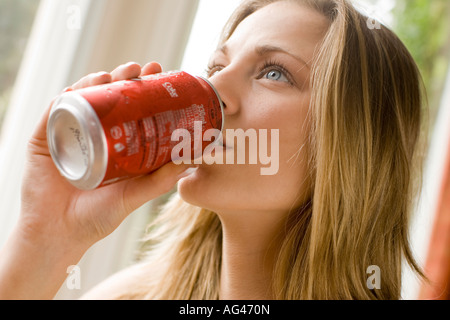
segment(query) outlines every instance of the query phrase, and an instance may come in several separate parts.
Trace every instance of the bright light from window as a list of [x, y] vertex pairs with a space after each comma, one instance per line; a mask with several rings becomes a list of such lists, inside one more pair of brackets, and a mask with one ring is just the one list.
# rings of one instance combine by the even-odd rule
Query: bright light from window
[[215, 50], [222, 29], [229, 17], [240, 2], [240, 0], [201, 0], [199, 6], [185, 54], [181, 69], [196, 75], [203, 75], [211, 55]]
[[395, 8], [396, 2], [395, 0], [361, 0], [357, 1], [353, 1], [356, 7], [363, 13], [372, 18], [374, 18], [392, 29], [393, 23], [393, 19], [392, 10]]
[[10, 1], [0, 0], [0, 128], [7, 110], [15, 81], [20, 64], [27, 42], [34, 18], [36, 12], [39, 5], [39, 1], [21, 0]]
[[[239, 4], [241, 0], [200, 0], [199, 6], [185, 54], [184, 59], [182, 63], [181, 70], [187, 71], [197, 75], [203, 75], [210, 57], [216, 47], [220, 33], [224, 25], [234, 10]], [[372, 17], [376, 18], [389, 26], [392, 24], [392, 16], [391, 11], [395, 5], [395, 0], [361, 0], [354, 2], [360, 10]]]

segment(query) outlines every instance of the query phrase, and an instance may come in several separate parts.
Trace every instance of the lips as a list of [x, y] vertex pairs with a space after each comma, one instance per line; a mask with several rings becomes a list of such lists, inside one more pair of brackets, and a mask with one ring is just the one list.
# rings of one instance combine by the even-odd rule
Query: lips
[[231, 150], [235, 148], [228, 146], [226, 142], [225, 135], [226, 130], [224, 129], [219, 135], [215, 140], [213, 143], [219, 146], [223, 147], [224, 150]]
[[218, 145], [223, 147], [224, 150], [233, 149], [231, 148], [226, 145], [226, 140], [225, 142], [224, 138], [222, 134], [217, 141]]

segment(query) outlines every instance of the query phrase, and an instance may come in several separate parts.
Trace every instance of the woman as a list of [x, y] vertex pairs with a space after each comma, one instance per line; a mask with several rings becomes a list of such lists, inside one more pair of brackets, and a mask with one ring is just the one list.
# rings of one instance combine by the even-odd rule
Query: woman
[[[195, 169], [170, 163], [151, 175], [89, 192], [76, 191], [58, 175], [49, 156], [45, 136], [46, 114], [29, 144], [29, 160], [23, 186], [22, 214], [17, 227], [3, 251], [0, 267], [0, 296], [10, 298], [51, 298], [65, 279], [67, 266], [75, 264], [91, 245], [114, 230], [127, 215], [145, 202], [170, 190], [178, 182], [178, 193], [174, 195], [150, 230], [148, 259], [116, 275], [87, 294], [84, 298], [194, 299], [399, 299], [401, 289], [401, 264], [403, 257], [416, 272], [421, 273], [411, 254], [408, 242], [408, 223], [419, 176], [418, 146], [422, 115], [420, 76], [411, 56], [395, 35], [383, 26], [379, 29], [369, 28], [368, 18], [359, 13], [346, 0], [246, 0], [239, 6], [224, 29], [220, 43], [210, 62], [209, 76], [225, 103], [225, 129], [279, 129], [279, 169], [276, 175], [260, 176], [261, 165], [200, 165]], [[160, 66], [154, 62], [143, 67], [132, 63], [120, 67], [112, 72], [87, 76], [74, 85], [73, 89], [161, 72]], [[370, 287], [367, 271], [373, 266], [379, 267], [381, 283]]]

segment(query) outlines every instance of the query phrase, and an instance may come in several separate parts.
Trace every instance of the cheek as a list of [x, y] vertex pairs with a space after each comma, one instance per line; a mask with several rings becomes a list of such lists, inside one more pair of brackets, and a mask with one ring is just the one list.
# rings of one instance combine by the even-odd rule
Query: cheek
[[[204, 164], [191, 176], [181, 180], [178, 186], [178, 190], [182, 198], [189, 203], [214, 211], [219, 212], [238, 210], [282, 210], [287, 211], [299, 206], [306, 200], [309, 190], [307, 145], [301, 146], [308, 140], [299, 134], [299, 130], [294, 127], [286, 129], [281, 129], [279, 133], [278, 150], [271, 145], [276, 141], [270, 141], [268, 148], [268, 158], [271, 162], [267, 164], [236, 164], [210, 165]], [[264, 169], [274, 172], [274, 174], [262, 175]], [[273, 152], [278, 151], [276, 155], [270, 153]]]
[[[301, 205], [309, 195], [308, 142], [309, 126], [306, 121], [307, 110], [297, 104], [291, 105], [281, 100], [279, 105], [272, 104], [267, 106], [268, 99], [255, 105], [259, 107], [253, 110], [247, 109], [242, 111], [240, 117], [241, 123], [236, 123], [235, 128], [240, 128], [244, 130], [262, 128], [267, 129], [267, 149], [266, 158], [271, 162], [267, 164], [245, 164], [203, 165], [191, 176], [181, 180], [178, 185], [179, 194], [187, 202], [217, 212], [232, 210], [290, 210]], [[271, 129], [278, 130], [278, 139], [274, 139]], [[271, 174], [263, 175], [261, 171], [264, 167]], [[258, 158], [261, 159], [261, 151], [258, 145]], [[245, 149], [247, 156], [249, 149], [247, 145]], [[280, 106], [285, 106], [281, 110]]]

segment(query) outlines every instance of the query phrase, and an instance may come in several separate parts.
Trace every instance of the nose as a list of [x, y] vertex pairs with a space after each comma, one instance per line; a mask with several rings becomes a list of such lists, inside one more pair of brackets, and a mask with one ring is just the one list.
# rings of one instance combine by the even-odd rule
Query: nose
[[235, 76], [231, 68], [224, 68], [224, 69], [212, 76], [209, 80], [213, 85], [216, 89], [223, 103], [224, 107], [224, 112], [225, 116], [230, 116], [238, 113], [240, 108], [240, 101], [241, 91], [243, 88], [237, 76]]

